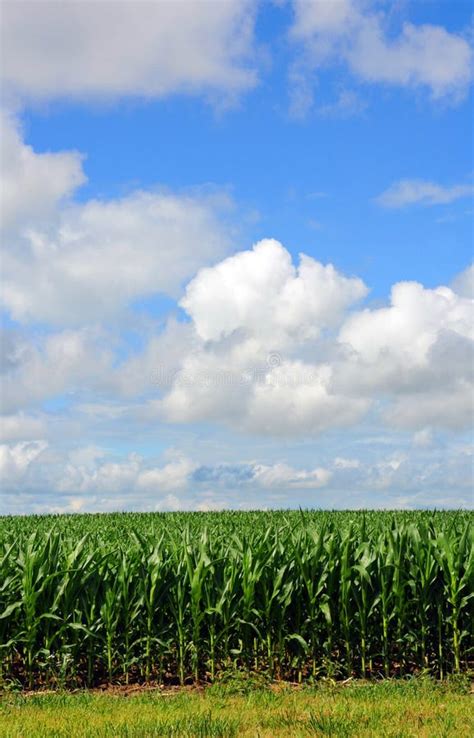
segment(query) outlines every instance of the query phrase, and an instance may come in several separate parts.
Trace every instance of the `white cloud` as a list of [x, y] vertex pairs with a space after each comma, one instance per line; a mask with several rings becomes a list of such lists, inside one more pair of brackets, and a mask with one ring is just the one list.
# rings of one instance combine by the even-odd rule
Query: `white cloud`
[[212, 200], [207, 202], [205, 198], [139, 192], [121, 200], [107, 202], [91, 201], [83, 205], [72, 206], [62, 211], [58, 225], [51, 234], [32, 230], [22, 242], [22, 249], [7, 250], [4, 260], [3, 301], [16, 321], [46, 321], [53, 324], [79, 323], [116, 317], [118, 312], [136, 299], [162, 293], [175, 295], [184, 279], [194, 273], [199, 265], [223, 253], [228, 245], [228, 240], [215, 215]]
[[290, 339], [303, 340], [317, 337], [323, 329], [335, 325], [346, 307], [367, 295], [367, 289], [360, 279], [348, 278], [337, 272], [331, 264], [324, 265], [305, 255], [300, 254], [300, 265], [296, 268], [292, 263], [290, 254], [278, 241], [267, 239], [256, 244], [251, 251], [240, 252], [211, 268], [202, 269], [187, 287], [185, 296], [179, 303], [193, 319], [198, 334], [204, 341], [217, 341], [240, 329], [262, 340], [269, 340], [275, 347], [286, 344]]
[[295, 361], [285, 363], [269, 372], [263, 382], [256, 383], [252, 397], [245, 414], [241, 421], [241, 428], [249, 432], [284, 436], [317, 434], [332, 428], [351, 426], [362, 418], [370, 406], [370, 400], [365, 397], [358, 397], [348, 392], [334, 392], [332, 388], [333, 378], [333, 368], [328, 364], [308, 365]]
[[317, 110], [318, 114], [324, 117], [332, 118], [330, 117], [343, 118], [358, 115], [364, 112], [367, 107], [367, 103], [353, 90], [341, 90], [334, 101], [320, 106]]
[[176, 92], [195, 94], [217, 94], [230, 100], [256, 84], [253, 35], [255, 4], [247, 0], [159, 2], [143, 2], [98, 0], [92, 4], [74, 0], [60, 2], [26, 0], [22, 2], [5, 2], [2, 7], [2, 75], [4, 91], [14, 99], [33, 101], [69, 97], [79, 99], [111, 99], [127, 95], [157, 97]]
[[249, 489], [264, 493], [268, 490], [290, 491], [294, 489], [315, 489], [325, 487], [332, 478], [332, 471], [321, 466], [310, 469], [296, 468], [284, 462], [278, 462], [266, 464], [254, 461], [250, 462], [231, 464], [230, 463], [207, 466], [196, 466], [192, 484], [207, 484], [211, 483], [219, 487], [219, 490]]
[[427, 448], [432, 445], [433, 441], [433, 434], [431, 428], [424, 428], [414, 433], [413, 438], [413, 446], [421, 448]]
[[367, 290], [361, 279], [343, 277], [332, 265], [325, 266], [305, 255], [301, 255], [298, 269], [293, 265], [289, 254], [279, 242], [266, 240], [255, 245], [253, 250], [239, 253], [210, 268], [201, 270], [189, 285], [181, 304], [192, 317], [196, 335], [192, 350], [183, 360], [170, 390], [162, 402], [154, 403], [154, 407], [171, 422], [190, 422], [203, 419], [223, 422], [243, 431], [274, 434], [305, 434], [355, 422], [368, 407], [368, 401], [344, 394], [334, 395], [331, 390], [332, 368], [326, 364], [291, 359], [292, 352], [299, 353], [305, 345], [311, 346], [322, 335], [339, 324], [346, 308], [366, 294]]
[[[326, 487], [333, 473], [322, 467], [307, 470], [294, 468], [285, 463], [262, 464], [256, 462], [204, 467], [180, 452], [172, 449], [167, 450], [160, 466], [136, 454], [116, 458], [103, 448], [92, 446], [78, 447], [66, 452], [56, 447], [49, 448], [45, 441], [0, 445], [0, 475], [5, 496], [19, 492], [27, 494], [29, 512], [37, 494], [45, 502], [42, 511], [59, 512], [124, 509], [163, 510], [196, 509], [202, 510], [221, 509], [231, 506], [237, 492], [242, 504], [241, 492], [253, 492], [263, 499], [269, 490], [279, 490], [283, 493], [296, 489], [316, 489]], [[217, 486], [219, 494], [209, 488], [209, 481]]]
[[[81, 423], [123, 423], [125, 418], [147, 424], [162, 420], [178, 424], [206, 421], [222, 424], [240, 432], [268, 436], [310, 436], [338, 427], [350, 427], [361, 421], [368, 412], [395, 428], [466, 428], [471, 421], [472, 347], [472, 301], [447, 286], [429, 290], [417, 283], [399, 283], [393, 287], [389, 306], [354, 310], [352, 303], [367, 292], [363, 283], [303, 255], [298, 268], [292, 264], [289, 253], [275, 241], [263, 241], [251, 251], [242, 252], [198, 273], [187, 289], [182, 303], [191, 316], [191, 322], [170, 322], [160, 334], [150, 336], [143, 350], [132, 350], [128, 357], [119, 361], [112, 334], [92, 329], [64, 330], [27, 342], [21, 333], [7, 332], [3, 389], [4, 412], [11, 413], [64, 393], [79, 407]], [[128, 398], [126, 405], [116, 403], [117, 395]]]
[[390, 487], [395, 483], [403, 467], [407, 463], [407, 458], [404, 454], [396, 453], [391, 456], [375, 463], [367, 468], [367, 486], [377, 490], [382, 490]]
[[[467, 507], [472, 499], [472, 450], [456, 443], [436, 440], [429, 446], [416, 447], [405, 437], [403, 448], [397, 447], [402, 437], [392, 435], [392, 440], [379, 449], [365, 448], [362, 458], [338, 457], [332, 463], [314, 467], [274, 460], [263, 462], [239, 462], [202, 466], [179, 451], [167, 452], [160, 464], [136, 455], [118, 456], [100, 448], [80, 447], [67, 452], [57, 447], [48, 449], [45, 441], [0, 446], [0, 472], [2, 477], [0, 512], [83, 512], [125, 510], [192, 510], [245, 509], [314, 504], [316, 491], [320, 507], [402, 507], [438, 506]], [[321, 443], [318, 447], [318, 455], [328, 453]], [[150, 475], [145, 486], [140, 481], [149, 471]]]
[[354, 45], [348, 52], [348, 60], [355, 73], [365, 80], [410, 87], [427, 86], [435, 99], [448, 95], [463, 95], [471, 79], [472, 52], [467, 41], [459, 35], [449, 32], [440, 26], [404, 24], [400, 35], [393, 41], [389, 40], [378, 20], [373, 16], [362, 23]]
[[110, 495], [127, 501], [127, 506], [144, 504], [160, 510], [160, 496], [168, 492], [168, 500], [175, 492], [187, 490], [193, 471], [199, 466], [194, 462], [180, 453], [171, 454], [172, 458], [160, 467], [145, 461], [140, 455], [133, 453], [124, 458], [111, 459], [111, 453], [97, 447], [80, 447], [69, 452], [66, 457], [59, 457], [59, 465], [51, 470], [50, 481], [52, 489], [60, 493], [87, 495]]
[[93, 467], [98, 461], [106, 456], [106, 452], [99, 447], [92, 445], [84, 447], [76, 448], [69, 452], [69, 461], [74, 466]]
[[[168, 389], [176, 378], [177, 369], [186, 356], [191, 352], [196, 339], [191, 323], [179, 323], [171, 317], [160, 334], [152, 334], [142, 352], [132, 354], [110, 375], [109, 384], [113, 390], [122, 396], [131, 397], [152, 391], [156, 392], [160, 389]], [[115, 412], [115, 408], [104, 408], [104, 412]]]
[[455, 101], [464, 96], [471, 79], [472, 52], [468, 42], [461, 35], [450, 32], [440, 26], [404, 23], [398, 35], [391, 32], [389, 14], [373, 2], [360, 3], [355, 0], [340, 0], [333, 2], [326, 0], [293, 0], [295, 17], [291, 32], [292, 39], [303, 46], [304, 60], [309, 69], [316, 69], [327, 63], [345, 63], [354, 76], [365, 82], [379, 83], [410, 88], [424, 87], [428, 89], [434, 99], [448, 97]]
[[10, 121], [6, 126], [6, 159], [2, 174], [2, 196], [10, 225], [2, 240], [2, 302], [15, 320], [65, 325], [94, 322], [117, 317], [121, 310], [137, 299], [162, 293], [175, 296], [184, 280], [190, 278], [201, 265], [223, 255], [230, 246], [229, 231], [221, 219], [230, 202], [226, 196], [217, 194], [191, 194], [175, 195], [163, 192], [138, 191], [118, 200], [91, 200], [83, 204], [74, 204], [66, 199], [83, 179], [79, 156], [72, 153], [46, 154], [36, 153], [19, 139], [18, 132]]
[[337, 2], [325, 0], [312, 0], [312, 3], [305, 0], [295, 0], [293, 4], [295, 16], [294, 24], [292, 28], [292, 34], [297, 38], [305, 38], [316, 33], [328, 33], [337, 35], [341, 33], [343, 28], [353, 24], [356, 18], [357, 13], [355, 3], [351, 0], [338, 0]]
[[333, 481], [337, 489], [350, 488], [354, 499], [360, 499], [358, 491], [363, 491], [365, 506], [390, 508], [445, 507], [455, 508], [472, 506], [472, 466], [470, 457], [455, 444], [445, 442], [441, 444], [436, 443], [418, 448], [411, 447], [405, 451], [393, 449], [388, 455], [363, 460], [357, 469], [343, 471], [339, 477], [335, 476]]
[[357, 469], [362, 465], [359, 459], [348, 458], [340, 457], [336, 457], [333, 463], [334, 467], [338, 469]]
[[446, 286], [428, 290], [418, 283], [399, 283], [392, 288], [391, 305], [385, 308], [361, 311], [349, 317], [341, 329], [339, 339], [347, 351], [345, 359], [338, 364], [335, 386], [339, 391], [351, 387], [353, 392], [391, 400], [393, 404], [385, 408], [385, 420], [397, 427], [421, 429], [427, 426], [455, 428], [468, 427], [472, 420], [472, 374], [473, 340], [472, 300], [459, 296]]
[[451, 286], [454, 291], [462, 297], [474, 299], [474, 264], [472, 264], [461, 272], [454, 280]]
[[471, 380], [454, 380], [451, 387], [440, 387], [427, 392], [421, 390], [414, 394], [403, 395], [396, 399], [393, 405], [386, 413], [386, 419], [393, 427], [413, 430], [428, 425], [435, 427], [447, 428], [457, 432], [473, 426], [474, 417], [474, 390], [471, 376]]
[[311, 470], [297, 470], [283, 463], [278, 463], [271, 466], [261, 465], [256, 465], [253, 480], [265, 488], [282, 487], [292, 489], [314, 489], [326, 486], [332, 475], [330, 471], [324, 468], [319, 467]]
[[45, 437], [46, 432], [46, 425], [43, 418], [29, 416], [21, 412], [14, 415], [8, 415], [0, 416], [0, 441], [12, 441], [16, 440], [27, 441]]
[[82, 157], [78, 152], [37, 153], [23, 142], [18, 122], [11, 116], [3, 112], [0, 116], [1, 138], [1, 227], [8, 230], [12, 226], [26, 227], [32, 220], [42, 220], [53, 214], [55, 208], [61, 200], [72, 194], [86, 180], [82, 167]]
[[[263, 241], [249, 251], [237, 254], [210, 268], [201, 270], [188, 287], [181, 303], [193, 319], [195, 334], [191, 350], [182, 359], [168, 392], [150, 405], [150, 413], [177, 424], [207, 420], [224, 424], [242, 432], [276, 436], [311, 435], [336, 427], [352, 426], [371, 409], [391, 425], [417, 430], [427, 426], [465, 428], [471, 421], [470, 387], [472, 382], [472, 302], [444, 286], [429, 290], [417, 283], [394, 284], [389, 307], [348, 312], [350, 304], [365, 294], [366, 288], [360, 280], [349, 279], [303, 255], [298, 269], [294, 267], [287, 251], [275, 241]], [[328, 328], [340, 326], [338, 335]]]
[[474, 188], [472, 184], [461, 184], [449, 186], [443, 186], [429, 181], [413, 179], [403, 179], [391, 185], [389, 188], [376, 198], [376, 202], [381, 205], [388, 208], [402, 208], [407, 206], [416, 204], [428, 206], [443, 204], [449, 204], [459, 199], [470, 197], [474, 194]]
[[142, 459], [136, 454], [130, 454], [125, 461], [112, 461], [106, 460], [90, 468], [89, 465], [75, 465], [71, 462], [64, 466], [61, 477], [57, 482], [56, 487], [59, 492], [83, 493], [92, 492], [96, 494], [108, 493], [114, 495], [125, 492], [132, 492], [141, 469]]
[[138, 476], [136, 484], [139, 489], [151, 491], [157, 489], [161, 491], [168, 492], [176, 491], [186, 488], [188, 484], [190, 475], [198, 467], [194, 462], [184, 457], [180, 457], [159, 468], [154, 468], [143, 471]]
[[220, 511], [229, 507], [228, 500], [217, 498], [216, 499], [211, 491], [203, 496], [203, 500], [197, 504], [197, 508], [196, 509], [200, 512]]
[[158, 512], [165, 512], [179, 511], [183, 509], [183, 504], [181, 500], [177, 496], [172, 494], [168, 494], [157, 502], [154, 507], [154, 510]]
[[290, 117], [296, 120], [304, 120], [313, 107], [315, 102], [314, 86], [309, 74], [301, 64], [293, 64], [290, 68], [288, 73], [289, 91], [289, 111]]
[[111, 348], [103, 346], [103, 335], [99, 332], [88, 329], [66, 330], [48, 335], [36, 341], [28, 341], [25, 336], [12, 336], [12, 354], [15, 358], [2, 377], [2, 388], [1, 399], [4, 412], [10, 413], [64, 393], [80, 393], [87, 388], [100, 386], [110, 372], [112, 357]]
[[341, 329], [339, 336], [340, 342], [349, 346], [364, 360], [383, 369], [385, 360], [396, 362], [400, 370], [426, 366], [430, 358], [429, 353], [436, 343], [441, 334], [449, 331], [463, 338], [474, 338], [474, 329], [472, 323], [472, 302], [455, 294], [450, 288], [442, 286], [434, 289], [427, 289], [417, 282], [400, 282], [392, 287], [390, 306], [373, 310], [367, 309], [355, 313], [347, 319]]
[[47, 442], [42, 440], [23, 442], [11, 445], [5, 444], [0, 444], [0, 478], [3, 484], [9, 485], [17, 483], [22, 480], [27, 472], [29, 467], [42, 453], [48, 446]]

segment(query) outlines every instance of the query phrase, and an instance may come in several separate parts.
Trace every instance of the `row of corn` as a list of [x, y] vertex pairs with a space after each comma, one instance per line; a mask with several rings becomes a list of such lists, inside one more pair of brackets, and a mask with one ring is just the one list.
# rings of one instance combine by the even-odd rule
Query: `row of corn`
[[443, 676], [472, 666], [474, 547], [470, 514], [428, 513], [399, 516], [388, 513], [317, 513], [293, 512], [142, 516], [83, 516], [28, 519], [0, 519], [0, 681], [14, 681], [25, 686], [92, 685], [103, 682], [153, 681], [182, 683], [216, 679], [228, 670], [245, 668], [264, 672], [272, 677], [302, 681], [323, 676], [394, 676], [424, 671]]

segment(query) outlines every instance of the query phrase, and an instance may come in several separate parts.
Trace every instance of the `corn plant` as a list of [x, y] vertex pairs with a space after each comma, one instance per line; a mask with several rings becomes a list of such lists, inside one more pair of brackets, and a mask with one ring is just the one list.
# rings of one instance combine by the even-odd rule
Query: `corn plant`
[[263, 511], [255, 512], [42, 516], [0, 518], [0, 686], [11, 680], [30, 688], [37, 686], [90, 686], [101, 683], [212, 681], [229, 668], [264, 671], [274, 678], [303, 681], [321, 676], [388, 676], [421, 670], [441, 676], [473, 667], [472, 645], [474, 554], [471, 512], [385, 512]]

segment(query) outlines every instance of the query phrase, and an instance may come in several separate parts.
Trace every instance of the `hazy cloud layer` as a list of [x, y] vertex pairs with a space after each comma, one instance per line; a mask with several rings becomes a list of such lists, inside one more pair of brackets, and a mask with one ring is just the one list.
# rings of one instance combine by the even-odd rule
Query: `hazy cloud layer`
[[469, 506], [472, 453], [466, 448], [455, 446], [449, 448], [446, 463], [440, 463], [438, 445], [422, 453], [385, 451], [369, 459], [329, 458], [327, 465], [313, 468], [296, 467], [282, 462], [267, 464], [251, 461], [203, 466], [175, 450], [168, 450], [159, 462], [148, 460], [135, 453], [118, 459], [99, 447], [80, 447], [67, 453], [54, 449], [46, 441], [36, 441], [0, 445], [0, 473], [4, 482], [0, 502], [0, 512], [86, 512], [120, 510], [217, 510], [225, 508], [247, 509], [294, 506], [298, 500], [304, 506], [326, 506], [336, 499], [341, 507], [423, 507], [429, 505], [458, 507]]
[[24, 0], [20, 2], [6, 1], [2, 7], [2, 79], [5, 91], [14, 101], [31, 102], [67, 97], [79, 99], [105, 101], [127, 95], [147, 97], [160, 97], [169, 93], [218, 94], [230, 101], [256, 84], [253, 37], [255, 4], [246, 0], [226, 0], [222, 2], [154, 2], [145, 0], [113, 2], [98, 0], [93, 3], [71, 0], [63, 2]]
[[345, 66], [355, 81], [408, 89], [426, 89], [434, 100], [447, 99], [451, 102], [457, 102], [464, 97], [472, 79], [472, 50], [466, 38], [436, 25], [404, 22], [400, 30], [393, 31], [392, 14], [396, 14], [397, 8], [388, 9], [387, 4], [354, 0], [294, 0], [294, 22], [289, 34], [300, 53], [290, 76], [292, 111], [296, 117], [304, 116], [313, 106], [314, 100], [312, 76], [327, 65]]
[[376, 198], [376, 202], [381, 205], [388, 208], [401, 208], [413, 205], [421, 205], [428, 206], [449, 204], [464, 198], [472, 197], [474, 193], [474, 186], [471, 184], [459, 184], [447, 186], [440, 185], [429, 181], [413, 179], [405, 179], [394, 183], [386, 190]]

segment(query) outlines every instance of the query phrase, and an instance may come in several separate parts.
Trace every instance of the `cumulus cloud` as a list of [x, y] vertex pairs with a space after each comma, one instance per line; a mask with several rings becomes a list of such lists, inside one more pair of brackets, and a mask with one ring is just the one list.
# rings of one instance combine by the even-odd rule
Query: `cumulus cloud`
[[25, 322], [47, 322], [53, 325], [76, 325], [116, 317], [119, 312], [135, 300], [161, 293], [176, 295], [183, 281], [190, 278], [201, 265], [223, 255], [229, 247], [230, 238], [224, 215], [230, 203], [226, 196], [218, 194], [190, 194], [176, 195], [164, 192], [139, 191], [117, 200], [93, 200], [77, 205], [67, 198], [84, 178], [79, 155], [72, 153], [43, 154], [35, 152], [22, 141], [13, 123], [9, 121], [4, 127], [7, 135], [3, 143], [5, 155], [2, 165], [2, 201], [6, 212], [8, 228], [2, 239], [2, 303], [15, 320]]
[[333, 367], [327, 364], [309, 365], [294, 361], [284, 363], [267, 374], [264, 381], [256, 384], [246, 413], [241, 420], [241, 429], [266, 435], [297, 436], [318, 434], [333, 428], [339, 428], [351, 426], [361, 419], [370, 407], [370, 400], [366, 397], [359, 397], [349, 392], [333, 391]]
[[141, 472], [137, 479], [137, 485], [139, 489], [151, 491], [157, 489], [167, 492], [180, 490], [187, 487], [191, 475], [198, 465], [186, 458], [181, 456], [171, 461], [161, 468], [157, 468], [151, 469]]
[[131, 453], [127, 459], [118, 461], [104, 460], [90, 468], [88, 464], [76, 465], [69, 463], [65, 465], [61, 476], [58, 480], [56, 486], [59, 492], [83, 493], [92, 492], [96, 494], [132, 492], [141, 468], [141, 459], [137, 454]]
[[449, 287], [440, 287], [433, 289], [427, 289], [417, 282], [399, 282], [391, 289], [391, 306], [375, 309], [367, 309], [359, 311], [348, 317], [341, 329], [339, 339], [341, 343], [349, 345], [361, 358], [369, 363], [381, 366], [386, 358], [396, 361], [400, 369], [426, 366], [429, 360], [429, 353], [440, 336], [449, 330], [461, 338], [473, 338], [472, 313], [472, 301], [455, 294]]
[[[352, 427], [370, 412], [395, 428], [419, 430], [425, 427], [462, 429], [472, 421], [472, 300], [444, 285], [430, 290], [415, 282], [400, 282], [393, 287], [387, 307], [357, 309], [357, 303], [368, 292], [363, 282], [302, 254], [297, 266], [280, 243], [268, 240], [200, 271], [188, 286], [181, 303], [190, 318], [185, 322], [170, 321], [163, 331], [150, 337], [142, 350], [132, 350], [126, 358], [119, 360], [110, 335], [102, 330], [87, 328], [61, 330], [27, 342], [21, 332], [8, 330], [4, 356], [3, 411], [10, 414], [37, 405], [45, 399], [65, 393], [84, 410], [83, 415], [113, 422], [133, 415], [145, 424], [160, 421], [179, 424], [206, 421], [224, 425], [241, 433], [284, 437], [317, 435], [333, 428]], [[117, 406], [117, 396], [129, 398], [135, 408]]]
[[1, 228], [8, 230], [15, 226], [24, 227], [33, 220], [43, 220], [52, 214], [59, 202], [73, 193], [86, 180], [82, 167], [82, 157], [78, 152], [37, 153], [22, 141], [22, 134], [18, 121], [3, 111], [0, 115], [1, 141]]
[[[177, 368], [193, 349], [196, 339], [191, 323], [177, 322], [173, 317], [169, 318], [161, 332], [151, 334], [142, 352], [130, 354], [126, 360], [122, 361], [109, 376], [108, 384], [114, 394], [118, 393], [121, 397], [131, 397], [156, 391], [169, 389], [177, 374]], [[117, 407], [105, 409], [105, 412], [115, 412]]]
[[223, 2], [130, 2], [110, 2], [100, 0], [92, 5], [76, 0], [62, 2], [26, 0], [22, 2], [5, 2], [2, 8], [2, 56], [1, 73], [5, 93], [21, 101], [34, 101], [67, 97], [79, 99], [112, 99], [127, 95], [157, 97], [172, 93], [217, 93], [230, 99], [254, 86], [257, 82], [253, 34], [255, 5], [248, 0], [227, 0]]
[[226, 250], [227, 238], [215, 214], [212, 201], [193, 197], [137, 192], [123, 199], [109, 202], [91, 201], [83, 205], [71, 206], [61, 212], [58, 224], [51, 232], [31, 231], [21, 240], [21, 248], [7, 249], [4, 260], [3, 301], [13, 318], [20, 321], [45, 321], [51, 324], [73, 324], [110, 318], [136, 299], [162, 293], [175, 295], [184, 279], [194, 273], [198, 266]]
[[343, 319], [344, 311], [368, 292], [362, 280], [341, 275], [332, 265], [324, 265], [305, 255], [301, 255], [299, 266], [295, 267], [287, 250], [277, 241], [266, 240], [256, 244], [252, 250], [236, 254], [213, 267], [201, 270], [188, 287], [181, 304], [191, 316], [197, 339], [191, 352], [183, 359], [170, 390], [155, 406], [171, 422], [189, 422], [206, 419], [221, 421], [243, 431], [276, 434], [305, 434], [355, 422], [367, 408], [368, 401], [344, 393], [336, 395], [331, 391], [332, 367], [326, 363], [301, 360], [303, 346], [314, 346], [319, 338], [334, 331]]
[[367, 289], [361, 279], [344, 277], [330, 264], [324, 265], [301, 253], [299, 266], [295, 267], [287, 250], [278, 241], [267, 239], [256, 244], [251, 251], [241, 252], [208, 269], [202, 269], [187, 287], [185, 296], [179, 303], [193, 319], [198, 334], [204, 341], [217, 341], [239, 330], [261, 339], [273, 342], [275, 346], [286, 344], [290, 338], [302, 341], [317, 337], [323, 329], [334, 326], [347, 306], [367, 295]]
[[396, 398], [391, 408], [386, 411], [386, 419], [393, 427], [414, 430], [425, 425], [446, 428], [456, 431], [464, 430], [472, 426], [474, 419], [473, 381], [462, 380], [453, 383], [453, 388], [438, 388], [430, 392], [418, 391], [416, 395], [410, 394]]
[[336, 388], [351, 388], [359, 394], [392, 401], [384, 410], [386, 421], [398, 427], [417, 428], [428, 426], [455, 428], [467, 428], [472, 420], [472, 387], [473, 343], [472, 300], [462, 297], [446, 286], [428, 290], [418, 283], [399, 283], [393, 287], [390, 306], [373, 310], [366, 309], [350, 316], [341, 328], [338, 341], [346, 348], [346, 359], [337, 366]]
[[416, 204], [428, 206], [449, 204], [455, 201], [463, 198], [472, 197], [474, 192], [474, 188], [472, 184], [461, 184], [449, 186], [443, 186], [429, 181], [413, 179], [403, 179], [393, 184], [375, 199], [380, 206], [397, 209]]
[[472, 264], [455, 277], [451, 286], [454, 292], [463, 297], [473, 299], [474, 297], [474, 265]]
[[76, 393], [81, 394], [86, 388], [99, 387], [109, 373], [112, 362], [112, 353], [109, 347], [104, 346], [102, 333], [89, 329], [61, 331], [47, 335], [35, 341], [29, 340], [22, 334], [14, 334], [10, 338], [17, 358], [2, 375], [1, 405], [4, 413], [11, 413], [42, 402], [47, 399], [66, 393], [70, 396]]
[[363, 3], [352, 0], [340, 0], [333, 2], [326, 0], [294, 0], [294, 21], [291, 31], [291, 38], [302, 47], [304, 56], [300, 66], [304, 63], [311, 71], [329, 63], [344, 63], [352, 74], [363, 82], [378, 83], [407, 88], [428, 88], [433, 99], [448, 98], [455, 101], [464, 96], [471, 80], [472, 51], [467, 40], [457, 33], [450, 32], [440, 26], [426, 24], [421, 25], [405, 22], [399, 32], [394, 34], [391, 30], [389, 14], [373, 2]]
[[310, 470], [297, 470], [284, 463], [278, 463], [270, 466], [262, 465], [256, 465], [253, 479], [259, 484], [266, 488], [271, 488], [275, 487], [279, 488], [300, 489], [315, 489], [326, 486], [332, 475], [331, 471], [320, 467]]
[[223, 423], [242, 432], [269, 435], [311, 435], [336, 427], [350, 426], [360, 421], [371, 408], [393, 426], [417, 429], [428, 426], [464, 429], [471, 422], [472, 346], [472, 301], [446, 286], [426, 290], [421, 284], [404, 282], [394, 285], [388, 307], [354, 310], [353, 303], [367, 293], [362, 281], [346, 277], [306, 256], [300, 256], [300, 266], [295, 268], [285, 247], [274, 241], [262, 241], [251, 251], [240, 253], [198, 273], [188, 287], [181, 304], [190, 314], [195, 334], [192, 350], [183, 358], [163, 399], [152, 402], [151, 411], [175, 423], [206, 421]]
[[13, 445], [5, 444], [0, 444], [0, 476], [3, 484], [8, 485], [17, 484], [23, 480], [30, 466], [41, 454], [48, 446], [47, 442], [42, 440], [37, 441], [21, 442]]
[[160, 501], [165, 492], [168, 498], [174, 493], [187, 490], [193, 473], [200, 466], [179, 452], [169, 452], [170, 459], [160, 466], [154, 465], [135, 452], [124, 458], [112, 459], [110, 453], [96, 447], [76, 448], [64, 457], [60, 457], [60, 464], [52, 470], [51, 485], [57, 492], [75, 495], [117, 495], [123, 500], [127, 500], [127, 507], [143, 503], [160, 510]]

